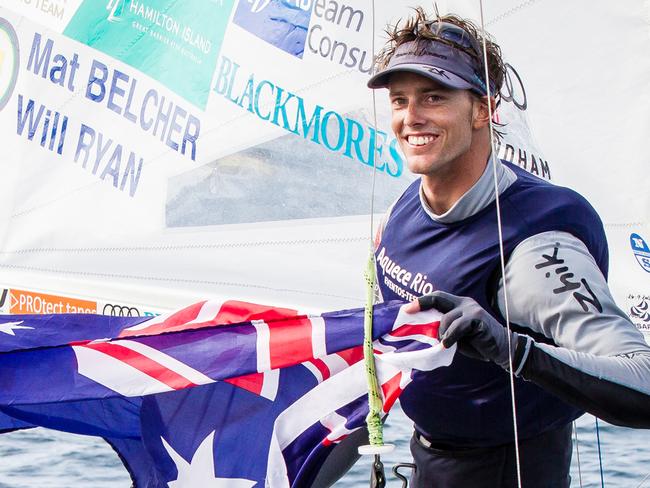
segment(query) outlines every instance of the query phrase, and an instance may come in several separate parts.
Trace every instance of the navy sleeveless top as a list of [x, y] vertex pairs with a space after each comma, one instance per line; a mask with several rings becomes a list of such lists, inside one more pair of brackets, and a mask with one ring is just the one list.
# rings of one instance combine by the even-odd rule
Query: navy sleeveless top
[[[496, 286], [500, 273], [500, 255], [495, 202], [464, 220], [451, 223], [435, 222], [423, 209], [419, 195], [420, 179], [411, 184], [395, 204], [383, 230], [377, 250], [377, 283], [385, 301], [410, 299], [437, 289], [458, 295], [471, 297], [503, 324], [503, 320], [495, 305]], [[413, 381], [402, 394], [400, 400], [403, 410], [415, 423], [416, 430], [430, 440], [455, 446], [478, 447], [498, 445], [513, 441], [512, 411], [508, 373], [495, 364], [472, 359], [458, 353], [450, 366], [425, 373], [415, 372]], [[547, 231], [569, 232], [583, 242], [606, 277], [608, 262], [608, 252], [603, 226], [596, 212], [586, 200], [574, 191], [546, 182], [507, 162], [502, 162], [517, 174], [517, 180], [500, 195], [504, 250], [506, 261], [516, 246], [528, 237]], [[566, 424], [583, 413], [531, 383], [515, 378], [515, 386], [519, 437], [524, 439]], [[515, 330], [526, 332], [524, 323]]]

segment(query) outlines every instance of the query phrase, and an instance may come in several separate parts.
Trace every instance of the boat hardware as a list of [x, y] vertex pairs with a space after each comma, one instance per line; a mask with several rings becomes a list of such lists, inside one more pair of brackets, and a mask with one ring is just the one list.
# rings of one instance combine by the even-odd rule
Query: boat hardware
[[408, 488], [408, 480], [405, 475], [401, 474], [399, 471], [400, 468], [405, 468], [412, 469], [414, 474], [417, 468], [415, 464], [411, 463], [397, 463], [392, 469], [393, 474], [402, 481], [402, 488]]
[[384, 470], [384, 466], [381, 460], [379, 454], [375, 454], [371, 472], [370, 487], [373, 488], [384, 488], [386, 485], [386, 480]]

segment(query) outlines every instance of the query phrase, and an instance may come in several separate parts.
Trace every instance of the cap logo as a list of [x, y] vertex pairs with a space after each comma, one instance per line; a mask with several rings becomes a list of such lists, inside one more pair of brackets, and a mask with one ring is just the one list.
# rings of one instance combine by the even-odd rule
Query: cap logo
[[444, 77], [448, 79], [450, 79], [449, 77], [444, 70], [433, 67], [425, 67], [426, 70], [435, 75]]
[[422, 53], [414, 50], [410, 50], [412, 51], [397, 52], [392, 56], [391, 60], [394, 59], [406, 56], [417, 56], [419, 57], [423, 55], [431, 56], [442, 59], [448, 59], [448, 57], [444, 55], [437, 53], [429, 51]]

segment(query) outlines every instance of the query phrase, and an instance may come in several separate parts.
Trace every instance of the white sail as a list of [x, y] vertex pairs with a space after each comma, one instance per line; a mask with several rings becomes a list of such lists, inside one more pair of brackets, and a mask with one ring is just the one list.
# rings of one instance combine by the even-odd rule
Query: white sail
[[[362, 266], [369, 247], [373, 144], [378, 147], [374, 212], [381, 213], [410, 179], [391, 134], [386, 94], [377, 92], [376, 104], [365, 84], [373, 53], [384, 43], [383, 27], [408, 13], [407, 2], [267, 1], [160, 2], [111, 0], [49, 3], [15, 3], [3, 8], [0, 129], [4, 149], [0, 165], [2, 285], [9, 290], [5, 311], [38, 311], [27, 303], [56, 303], [56, 299], [20, 291], [32, 291], [96, 302], [99, 312], [105, 303], [136, 305], [140, 312], [171, 308], [205, 296], [226, 296], [319, 309], [359, 306], [363, 299]], [[639, 327], [648, 327], [649, 267], [641, 239], [650, 243], [647, 157], [642, 149], [648, 125], [646, 84], [650, 73], [650, 60], [643, 55], [648, 39], [646, 5], [635, 1], [622, 11], [610, 2], [573, 2], [559, 11], [544, 3], [503, 1], [486, 4], [485, 26], [500, 41], [509, 67], [499, 117], [508, 130], [498, 154], [551, 181], [578, 189], [595, 206], [605, 222], [611, 250], [611, 284], [616, 299]], [[439, 9], [479, 18], [478, 1], [438, 2]], [[633, 233], [640, 247], [630, 247]]]

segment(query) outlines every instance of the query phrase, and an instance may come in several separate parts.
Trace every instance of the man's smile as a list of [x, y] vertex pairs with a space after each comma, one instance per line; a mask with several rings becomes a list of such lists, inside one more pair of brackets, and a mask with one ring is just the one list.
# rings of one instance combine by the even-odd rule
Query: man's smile
[[432, 142], [439, 137], [436, 135], [408, 135], [405, 139], [409, 145], [416, 147], [424, 146]]

